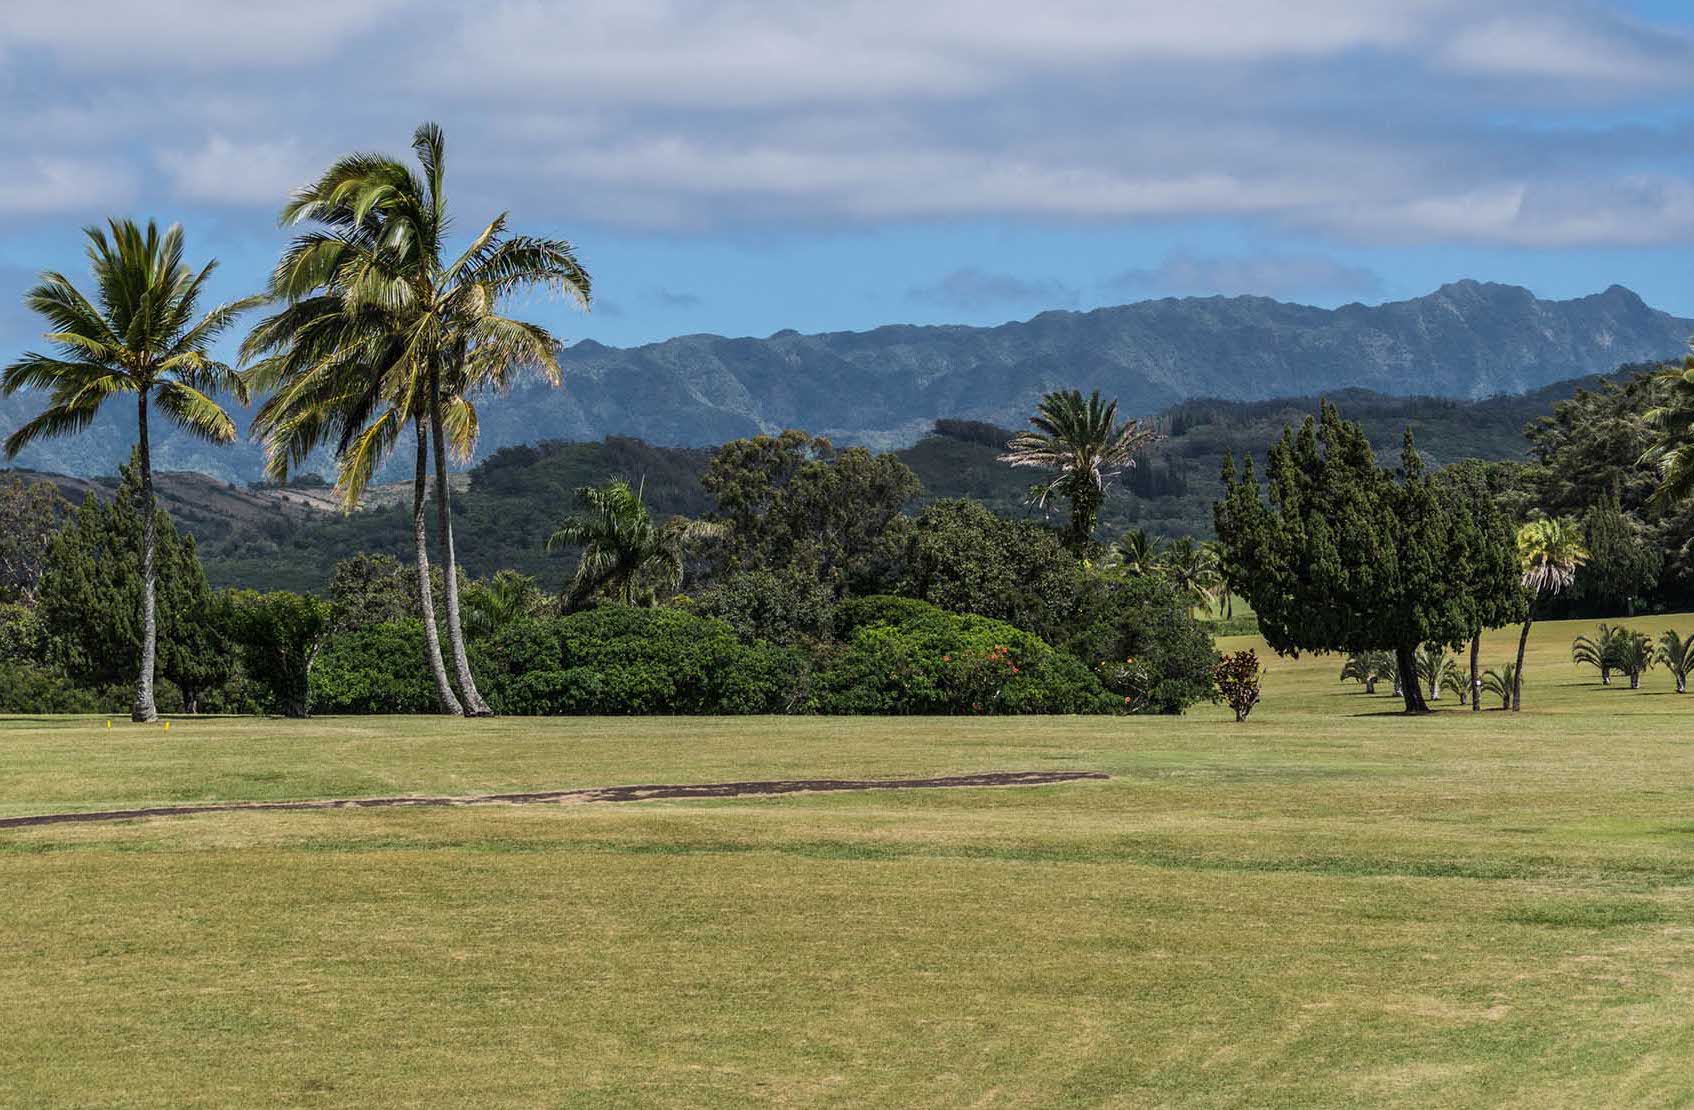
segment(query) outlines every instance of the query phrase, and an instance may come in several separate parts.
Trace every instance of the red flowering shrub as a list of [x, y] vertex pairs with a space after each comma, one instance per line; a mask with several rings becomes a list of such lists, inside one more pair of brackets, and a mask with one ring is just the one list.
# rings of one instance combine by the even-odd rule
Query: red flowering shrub
[[1260, 695], [1261, 667], [1254, 651], [1249, 649], [1231, 654], [1220, 655], [1213, 669], [1213, 678], [1222, 700], [1234, 711], [1236, 722], [1244, 721], [1258, 702]]

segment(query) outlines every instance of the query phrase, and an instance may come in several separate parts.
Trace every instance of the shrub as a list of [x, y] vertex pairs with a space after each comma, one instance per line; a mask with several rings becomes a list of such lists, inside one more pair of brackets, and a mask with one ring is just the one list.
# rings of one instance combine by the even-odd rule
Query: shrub
[[310, 675], [311, 706], [317, 712], [362, 714], [383, 713], [431, 713], [437, 709], [434, 681], [426, 664], [423, 627], [420, 619], [405, 619], [332, 634], [318, 654]]
[[1065, 643], [1066, 651], [1098, 670], [1104, 682], [1132, 712], [1180, 713], [1197, 702], [1215, 697], [1212, 670], [1217, 654], [1211, 634], [1192, 615], [1187, 601], [1165, 582], [1143, 576], [1099, 584], [1094, 606], [1095, 620]]
[[826, 639], [831, 635], [834, 603], [832, 591], [813, 575], [801, 573], [790, 567], [777, 570], [762, 568], [731, 573], [703, 593], [693, 602], [693, 612], [725, 621], [745, 644], [763, 640], [792, 646]]
[[1251, 649], [1238, 652], [1219, 656], [1214, 667], [1214, 680], [1222, 700], [1234, 711], [1236, 722], [1245, 721], [1260, 698], [1261, 668], [1255, 652]]
[[837, 625], [852, 630], [845, 648], [835, 654], [817, 676], [812, 704], [819, 712], [845, 714], [1097, 713], [1114, 711], [1117, 703], [1080, 661], [1055, 650], [1033, 635], [989, 618], [953, 614], [910, 599], [871, 597], [844, 604]]

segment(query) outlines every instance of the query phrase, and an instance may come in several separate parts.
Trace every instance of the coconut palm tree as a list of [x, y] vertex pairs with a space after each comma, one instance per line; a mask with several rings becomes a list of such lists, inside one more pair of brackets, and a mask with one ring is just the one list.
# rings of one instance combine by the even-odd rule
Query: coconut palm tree
[[644, 485], [633, 488], [620, 478], [600, 487], [579, 487], [574, 493], [586, 512], [564, 522], [545, 544], [549, 551], [570, 547], [583, 547], [578, 566], [564, 597], [566, 610], [579, 608], [595, 596], [606, 596], [623, 605], [654, 605], [661, 590], [678, 588], [684, 578], [687, 544], [719, 537], [727, 531], [722, 524], [674, 517], [662, 524], [655, 523], [644, 500]]
[[1086, 400], [1077, 389], [1046, 393], [1030, 421], [1034, 429], [1013, 436], [1000, 460], [1015, 466], [1053, 471], [1051, 479], [1033, 488], [1029, 501], [1045, 509], [1055, 498], [1063, 498], [1069, 505], [1069, 517], [1064, 536], [1067, 546], [1079, 555], [1089, 545], [1109, 481], [1135, 465], [1136, 457], [1161, 437], [1151, 428], [1144, 428], [1135, 420], [1117, 421], [1117, 401], [1104, 402], [1096, 390]]
[[[419, 454], [413, 517], [421, 520], [423, 474], [432, 462], [448, 641], [466, 714], [490, 713], [475, 684], [464, 645], [452, 528], [448, 452], [467, 457], [476, 442], [478, 419], [473, 397], [485, 390], [505, 390], [524, 369], [538, 370], [551, 384], [560, 384], [559, 343], [545, 328], [499, 314], [499, 307], [513, 294], [535, 288], [555, 290], [587, 306], [591, 282], [567, 241], [509, 234], [505, 213], [490, 221], [455, 258], [445, 252], [450, 223], [445, 186], [445, 143], [440, 128], [424, 123], [412, 139], [420, 173], [392, 157], [358, 154], [339, 159], [315, 183], [298, 192], [281, 213], [284, 225], [319, 224], [292, 241], [273, 274], [269, 296], [285, 305], [243, 354], [284, 357], [266, 373], [281, 391], [264, 415], [272, 458], [299, 460], [338, 432], [342, 497], [352, 504], [410, 421], [416, 426]], [[420, 543], [420, 576], [428, 573]]]
[[1166, 543], [1164, 539], [1152, 535], [1143, 528], [1130, 529], [1112, 548], [1112, 553], [1118, 564], [1128, 573], [1137, 576], [1155, 576], [1161, 572]]
[[532, 577], [513, 570], [500, 570], [487, 583], [473, 582], [467, 590], [464, 600], [464, 616], [467, 633], [473, 636], [491, 635], [521, 619], [538, 614], [545, 603], [545, 596]]
[[1516, 541], [1522, 572], [1521, 582], [1528, 595], [1528, 604], [1518, 646], [1511, 709], [1521, 711], [1521, 681], [1526, 647], [1537, 601], [1542, 597], [1555, 595], [1569, 589], [1579, 568], [1587, 562], [1588, 557], [1579, 528], [1574, 521], [1562, 518], [1531, 521], [1519, 530]]
[[1214, 549], [1185, 536], [1171, 542], [1161, 563], [1161, 574], [1176, 590], [1194, 605], [1206, 604], [1211, 598], [1221, 576]]
[[1648, 634], [1628, 628], [1618, 629], [1617, 652], [1617, 666], [1629, 677], [1631, 690], [1639, 689], [1642, 676], [1658, 663], [1658, 655], [1654, 643]]
[[1622, 628], [1614, 628], [1602, 622], [1595, 637], [1591, 638], [1586, 635], [1579, 635], [1574, 639], [1572, 647], [1572, 662], [1579, 666], [1594, 666], [1600, 674], [1602, 685], [1610, 686], [1612, 671], [1619, 668], [1619, 657], [1620, 639], [1627, 631]]
[[1687, 693], [1688, 676], [1694, 672], [1694, 632], [1683, 638], [1674, 630], [1666, 630], [1659, 640], [1658, 659], [1671, 673], [1675, 681], [1675, 689], [1678, 694]]
[[1521, 685], [1521, 680], [1516, 665], [1512, 663], [1506, 663], [1499, 669], [1490, 668], [1483, 673], [1481, 687], [1482, 692], [1492, 693], [1501, 698], [1501, 709], [1505, 710], [1514, 707]]
[[141, 485], [141, 651], [131, 717], [138, 722], [157, 719], [153, 688], [157, 646], [156, 601], [156, 514], [150, 443], [150, 404], [184, 432], [218, 444], [235, 439], [235, 425], [213, 396], [225, 390], [245, 401], [244, 386], [231, 370], [208, 353], [216, 340], [235, 320], [245, 303], [225, 304], [199, 315], [200, 299], [216, 261], [196, 271], [183, 263], [184, 232], [175, 224], [161, 235], [153, 221], [143, 229], [132, 221], [111, 220], [107, 230], [86, 228], [87, 248], [96, 289], [92, 302], [59, 272], [46, 272], [24, 301], [52, 326], [45, 338], [57, 348], [56, 355], [27, 353], [0, 373], [0, 394], [11, 395], [24, 388], [49, 390], [47, 408], [11, 433], [4, 445], [9, 459], [37, 440], [84, 431], [108, 398], [132, 393], [137, 407], [137, 455]]
[[1685, 357], [1681, 366], [1667, 366], [1653, 378], [1661, 396], [1661, 402], [1643, 414], [1645, 422], [1656, 430], [1656, 441], [1641, 460], [1656, 467], [1660, 474], [1661, 482], [1649, 502], [1660, 507], [1694, 495], [1694, 355]]

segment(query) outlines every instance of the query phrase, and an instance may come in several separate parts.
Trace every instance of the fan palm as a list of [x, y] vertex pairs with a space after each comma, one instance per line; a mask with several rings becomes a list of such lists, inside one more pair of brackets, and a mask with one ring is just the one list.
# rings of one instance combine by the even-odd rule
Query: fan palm
[[1658, 654], [1650, 636], [1643, 632], [1625, 628], [1618, 630], [1617, 645], [1617, 666], [1629, 677], [1631, 690], [1639, 689], [1642, 676], [1658, 663]]
[[1112, 552], [1120, 566], [1128, 573], [1138, 576], [1154, 576], [1161, 572], [1166, 543], [1163, 539], [1152, 535], [1144, 529], [1130, 529], [1113, 547]]
[[[275, 475], [334, 438], [340, 462], [339, 487], [345, 503], [352, 506], [410, 421], [416, 427], [418, 451], [413, 510], [420, 579], [428, 578], [422, 527], [425, 474], [432, 461], [448, 640], [466, 713], [478, 716], [490, 712], [475, 685], [466, 654], [459, 603], [447, 453], [468, 457], [478, 436], [474, 396], [485, 390], [505, 390], [523, 369], [536, 369], [553, 385], [560, 384], [559, 343], [545, 328], [499, 314], [498, 308], [511, 294], [533, 288], [553, 289], [588, 305], [591, 281], [566, 241], [509, 234], [504, 213], [487, 224], [455, 259], [444, 253], [451, 224], [446, 201], [444, 139], [439, 127], [425, 123], [414, 134], [413, 146], [422, 174], [389, 157], [361, 154], [344, 157], [290, 201], [281, 214], [284, 225], [321, 224], [292, 241], [273, 274], [269, 294], [284, 305], [244, 346], [244, 357], [264, 356], [252, 373], [278, 391], [259, 414]], [[444, 706], [453, 706], [434, 646], [430, 658]]]
[[548, 551], [574, 546], [583, 548], [575, 574], [566, 592], [566, 609], [578, 608], [596, 596], [606, 596], [623, 605], [653, 605], [661, 589], [676, 589], [684, 578], [687, 544], [724, 535], [726, 528], [720, 524], [674, 517], [662, 524], [655, 523], [644, 501], [644, 485], [633, 488], [624, 480], [615, 480], [602, 487], [580, 487], [574, 493], [585, 511], [562, 524], [546, 543]]
[[1069, 505], [1069, 520], [1064, 534], [1066, 545], [1079, 554], [1089, 545], [1109, 481], [1135, 465], [1135, 457], [1158, 439], [1158, 433], [1135, 420], [1117, 421], [1117, 401], [1104, 402], [1096, 390], [1086, 400], [1077, 389], [1046, 393], [1030, 421], [1034, 429], [1016, 434], [999, 460], [1015, 466], [1054, 471], [1052, 478], [1031, 490], [1030, 501], [1044, 509], [1056, 498], [1063, 498]]
[[1667, 366], [1653, 379], [1661, 392], [1661, 403], [1643, 413], [1644, 420], [1656, 430], [1656, 441], [1641, 460], [1658, 468], [1661, 480], [1650, 501], [1661, 508], [1672, 502], [1694, 496], [1694, 355], [1685, 357], [1681, 366]]
[[1673, 676], [1677, 694], [1687, 693], [1688, 676], [1694, 671], [1694, 632], [1685, 638], [1679, 636], [1675, 630], [1666, 630], [1660, 637], [1658, 652], [1658, 659]]
[[4, 451], [12, 458], [35, 440], [80, 432], [89, 426], [107, 398], [133, 393], [137, 407], [137, 457], [141, 482], [141, 654], [132, 709], [134, 721], [156, 720], [153, 686], [157, 650], [156, 599], [156, 516], [150, 444], [149, 404], [185, 432], [217, 444], [235, 439], [235, 425], [212, 395], [229, 390], [245, 401], [244, 387], [231, 370], [208, 353], [213, 343], [232, 324], [245, 304], [225, 304], [200, 315], [197, 308], [215, 260], [196, 272], [183, 263], [183, 230], [174, 225], [161, 234], [155, 225], [112, 220], [107, 231], [92, 227], [84, 230], [96, 291], [91, 302], [64, 275], [50, 271], [26, 294], [25, 303], [48, 321], [53, 330], [44, 337], [58, 349], [55, 355], [27, 353], [0, 373], [0, 392], [7, 396], [25, 388], [49, 390], [47, 407], [8, 436]]
[[1573, 521], [1561, 518], [1532, 521], [1519, 530], [1516, 541], [1522, 572], [1521, 582], [1529, 598], [1517, 652], [1511, 709], [1521, 711], [1521, 682], [1526, 646], [1536, 603], [1541, 597], [1555, 595], [1569, 589], [1579, 568], [1589, 560], [1579, 528]]
[[1512, 663], [1506, 663], [1499, 669], [1490, 668], [1483, 673], [1480, 690], [1500, 696], [1502, 702], [1501, 710], [1509, 709], [1516, 703], [1516, 699], [1521, 688], [1521, 681], [1517, 666]]
[[1603, 685], [1610, 686], [1612, 670], [1619, 668], [1619, 638], [1626, 633], [1626, 629], [1612, 627], [1602, 622], [1595, 637], [1591, 638], [1586, 635], [1578, 635], [1572, 642], [1572, 662], [1579, 666], [1593, 666], [1598, 670]]

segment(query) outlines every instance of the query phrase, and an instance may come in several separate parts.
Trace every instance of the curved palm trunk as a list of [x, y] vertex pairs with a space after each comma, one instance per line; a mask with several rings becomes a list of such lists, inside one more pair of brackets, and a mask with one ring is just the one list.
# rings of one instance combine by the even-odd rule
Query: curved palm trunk
[[1470, 705], [1473, 712], [1481, 712], [1481, 689], [1479, 671], [1480, 632], [1471, 639], [1470, 650], [1469, 685], [1471, 698]]
[[432, 370], [429, 379], [429, 400], [436, 471], [438, 534], [442, 561], [448, 638], [456, 674], [463, 698], [465, 715], [478, 717], [493, 716], [493, 711], [481, 697], [469, 666], [461, 622], [456, 573], [456, 564], [451, 524], [449, 482], [438, 375]]
[[1425, 700], [1416, 668], [1415, 647], [1402, 645], [1396, 649], [1396, 667], [1406, 713], [1411, 714], [1429, 713], [1429, 708]]
[[1513, 682], [1510, 701], [1512, 712], [1521, 711], [1521, 685], [1527, 641], [1533, 618], [1533, 601], [1529, 613], [1524, 621], [1520, 635], [1516, 658], [1516, 669], [1513, 676]]
[[148, 394], [143, 388], [138, 393], [138, 462], [141, 478], [141, 510], [143, 525], [141, 558], [142, 562], [142, 637], [140, 667], [132, 709], [132, 721], [150, 722], [158, 719], [153, 690], [156, 664], [156, 535], [155, 502], [151, 465], [148, 420]]
[[413, 522], [419, 597], [428, 658], [441, 710], [444, 714], [462, 715], [463, 709], [452, 688], [441, 652], [436, 622], [429, 562], [425, 504], [429, 458], [427, 432], [422, 420], [415, 422], [417, 435], [417, 454], [414, 484]]

